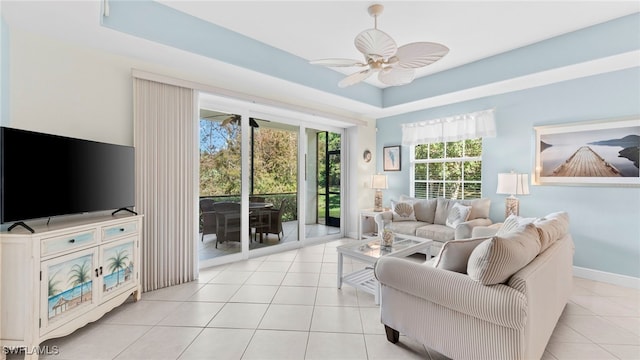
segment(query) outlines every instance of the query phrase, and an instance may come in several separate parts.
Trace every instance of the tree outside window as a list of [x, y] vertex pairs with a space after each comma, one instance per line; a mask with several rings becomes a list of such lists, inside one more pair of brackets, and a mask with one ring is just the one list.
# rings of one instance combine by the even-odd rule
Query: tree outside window
[[419, 198], [431, 198], [442, 197], [454, 199], [472, 199], [481, 197], [482, 149], [482, 138], [450, 142], [445, 142], [417, 145], [413, 147], [413, 158], [411, 162], [412, 172], [412, 196]]

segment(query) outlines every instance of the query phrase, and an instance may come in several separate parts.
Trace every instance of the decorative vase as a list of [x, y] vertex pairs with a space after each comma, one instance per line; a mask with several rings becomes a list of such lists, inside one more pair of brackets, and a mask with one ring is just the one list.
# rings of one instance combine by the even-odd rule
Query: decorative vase
[[390, 228], [390, 225], [388, 221], [386, 221], [383, 228], [381, 242], [381, 247], [387, 248], [391, 248], [393, 244], [394, 238], [395, 237], [393, 232]]

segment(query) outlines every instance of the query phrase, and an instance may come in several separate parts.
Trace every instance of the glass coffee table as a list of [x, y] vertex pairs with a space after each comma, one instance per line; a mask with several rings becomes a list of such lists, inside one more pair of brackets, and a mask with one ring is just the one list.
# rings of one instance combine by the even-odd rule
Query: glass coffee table
[[[369, 239], [339, 246], [336, 248], [338, 252], [338, 262], [337, 285], [339, 290], [344, 282], [345, 283], [363, 291], [373, 294], [375, 299], [375, 304], [379, 304], [380, 291], [378, 282], [374, 275], [373, 266], [380, 257], [385, 256], [404, 257], [420, 251], [430, 255], [430, 248], [433, 241], [428, 239], [408, 235], [396, 234], [395, 239], [391, 248], [380, 247], [380, 238]], [[355, 259], [372, 265], [345, 275], [343, 275], [343, 266], [344, 256]]]

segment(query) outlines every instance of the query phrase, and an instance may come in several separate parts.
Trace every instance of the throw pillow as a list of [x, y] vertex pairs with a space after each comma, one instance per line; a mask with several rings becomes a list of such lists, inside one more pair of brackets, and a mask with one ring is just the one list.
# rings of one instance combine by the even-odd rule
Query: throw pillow
[[451, 208], [447, 217], [446, 222], [446, 226], [452, 228], [456, 228], [459, 223], [465, 222], [468, 218], [471, 210], [471, 206], [467, 206], [457, 203], [455, 203]]
[[538, 232], [541, 244], [541, 252], [545, 250], [554, 242], [569, 232], [569, 215], [565, 212], [557, 212], [548, 215], [541, 219], [537, 219], [534, 223]]
[[437, 259], [435, 262], [434, 267], [445, 270], [453, 271], [466, 274], [467, 272], [467, 266], [469, 258], [476, 246], [488, 239], [487, 237], [483, 238], [459, 240], [454, 240], [445, 242], [440, 251], [439, 255], [433, 259]]
[[397, 202], [392, 199], [391, 205], [393, 216], [392, 215], [393, 221], [415, 221], [416, 219], [414, 210], [413, 203], [408, 201], [406, 202]]
[[484, 241], [474, 249], [469, 258], [467, 269], [470, 278], [484, 285], [492, 285], [506, 282], [510, 277], [534, 259], [540, 251], [540, 243], [535, 225], [529, 223], [518, 228], [517, 231], [502, 236], [496, 236]]
[[496, 236], [502, 236], [511, 233], [515, 231], [522, 225], [526, 225], [526, 224], [534, 222], [537, 218], [525, 218], [512, 214], [506, 218], [501, 227], [497, 230]]

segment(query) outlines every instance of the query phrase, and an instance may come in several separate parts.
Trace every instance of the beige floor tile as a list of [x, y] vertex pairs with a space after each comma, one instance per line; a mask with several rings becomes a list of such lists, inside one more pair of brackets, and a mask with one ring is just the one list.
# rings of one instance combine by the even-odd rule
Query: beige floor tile
[[363, 329], [359, 309], [355, 307], [346, 307], [318, 306], [316, 304], [313, 314], [311, 326], [311, 331], [333, 332], [350, 333], [356, 333], [363, 334]]
[[299, 250], [291, 250], [289, 251], [283, 252], [266, 256], [265, 258], [265, 262], [292, 262], [297, 257], [298, 251]]
[[609, 297], [595, 296], [582, 296], [575, 295], [570, 298], [575, 303], [598, 315], [619, 316], [640, 316], [640, 307], [623, 306]]
[[126, 303], [108, 313], [102, 318], [101, 323], [106, 324], [141, 325], [156, 325], [179, 306], [181, 302], [159, 301], [147, 301], [144, 300], [136, 302]]
[[336, 288], [337, 286], [337, 274], [331, 274], [321, 273], [319, 279], [318, 283], [318, 287], [327, 287]]
[[331, 288], [323, 288], [319, 287], [317, 292], [316, 299], [316, 305], [325, 306], [358, 306], [358, 300], [355, 289], [348, 285], [344, 284], [340, 290], [335, 287]]
[[310, 332], [305, 359], [313, 360], [317, 359], [321, 360], [334, 359], [348, 360], [367, 359], [366, 345], [362, 334], [345, 334], [316, 332]]
[[411, 339], [403, 336], [398, 343], [394, 344], [388, 341], [387, 340], [385, 335], [375, 335], [367, 334], [365, 337], [368, 359], [373, 360], [384, 359], [389, 360], [394, 359], [423, 359], [428, 358], [428, 354], [422, 345]]
[[602, 318], [594, 316], [586, 316], [577, 315], [573, 316], [567, 316], [564, 323], [574, 330], [595, 343], [610, 344], [640, 345], [640, 337], [607, 321]]
[[222, 272], [217, 276], [212, 279], [207, 283], [211, 284], [242, 284], [254, 273], [250, 271], [238, 271], [228, 270], [223, 272]]
[[547, 347], [547, 351], [552, 355], [559, 360], [616, 360], [616, 357], [596, 344], [566, 343], [550, 342]]
[[308, 262], [321, 263], [324, 255], [324, 251], [316, 252], [304, 252], [300, 251], [294, 260], [294, 263], [299, 262]]
[[224, 305], [224, 303], [204, 302], [184, 302], [173, 311], [168, 314], [158, 325], [173, 326], [184, 326], [205, 327]]
[[249, 260], [241, 261], [233, 263], [228, 266], [227, 270], [242, 271], [256, 271], [261, 264], [264, 260], [264, 259], [253, 259]]
[[280, 286], [277, 292], [272, 301], [273, 304], [284, 304], [307, 305], [314, 305], [316, 296], [317, 288], [313, 287], [304, 287], [284, 286]]
[[364, 334], [385, 334], [384, 326], [381, 322], [380, 309], [372, 307], [361, 307], [360, 310]]
[[186, 301], [196, 301], [219, 302], [225, 302], [229, 300], [238, 290], [241, 286], [237, 284], [206, 284], [197, 292], [191, 297]]
[[581, 343], [593, 343], [588, 339], [568, 326], [564, 324], [558, 323], [555, 328], [551, 336], [550, 341], [562, 342]]
[[242, 355], [245, 351], [255, 331], [252, 329], [225, 329], [205, 328], [179, 358], [182, 360], [210, 360], [214, 358], [223, 359], [240, 359]]
[[244, 303], [261, 303], [266, 304], [270, 304], [279, 287], [278, 286], [262, 285], [248, 285], [244, 284], [229, 300], [229, 302]]
[[605, 316], [601, 316], [606, 320], [624, 329], [629, 331], [638, 336], [640, 336], [640, 317], [627, 317]]
[[256, 272], [250, 276], [244, 284], [257, 285], [280, 285], [286, 274], [286, 272]]
[[146, 333], [133, 344], [121, 353], [115, 360], [123, 360], [127, 359], [136, 360], [143, 359], [166, 360], [172, 360], [177, 359], [180, 355], [192, 342], [200, 333], [202, 329], [194, 327], [170, 327], [156, 326]]
[[298, 359], [304, 359], [307, 344], [308, 332], [287, 331], [257, 330], [241, 360], [263, 360], [271, 359], [275, 360]]
[[636, 360], [640, 359], [640, 346], [634, 345], [616, 345], [602, 344], [601, 346], [605, 349], [610, 352], [618, 358], [622, 360]]
[[58, 339], [51, 339], [40, 345], [52, 348], [57, 345], [59, 354], [41, 358], [51, 359], [80, 360], [93, 359], [97, 360], [108, 359], [113, 359], [119, 354], [150, 330], [151, 326], [109, 325], [111, 324], [90, 324], [76, 331], [73, 336], [69, 336]]
[[289, 268], [291, 265], [292, 261], [265, 261], [260, 265], [256, 271], [257, 272], [287, 272]]
[[187, 299], [197, 292], [203, 285], [202, 283], [194, 282], [190, 282], [184, 284], [168, 287], [148, 292], [142, 294], [142, 300], [154, 300], [183, 301]]
[[269, 305], [267, 304], [227, 303], [218, 313], [209, 324], [208, 327], [227, 328], [234, 328], [255, 329], [262, 319]]
[[267, 310], [258, 328], [261, 329], [280, 330], [303, 331], [309, 331], [313, 312], [314, 310], [313, 306], [301, 305], [293, 305], [271, 304]]
[[289, 269], [289, 273], [320, 273], [322, 263], [320, 262], [302, 262], [294, 261]]
[[318, 273], [299, 273], [289, 272], [285, 277], [281, 285], [290, 286], [306, 286], [317, 287], [318, 282], [320, 274]]

